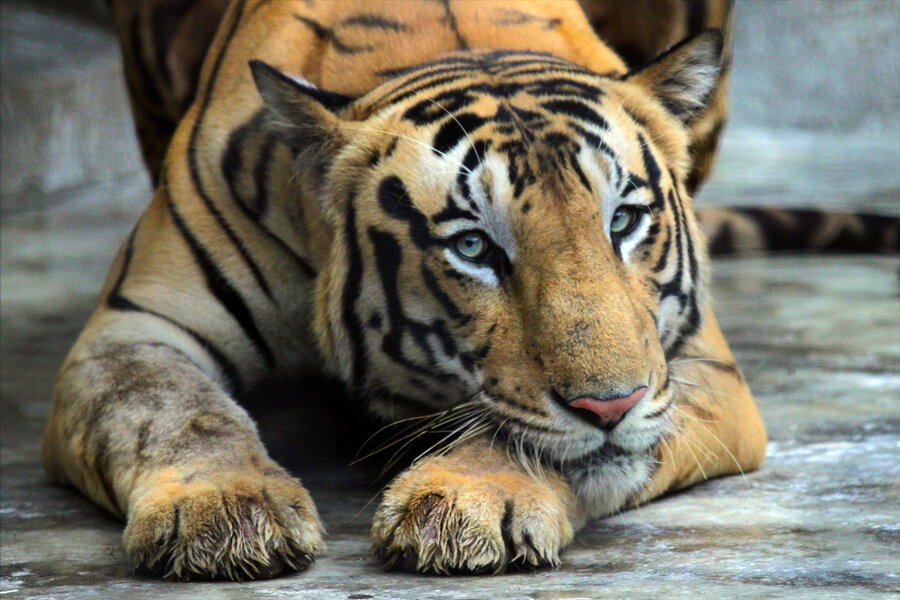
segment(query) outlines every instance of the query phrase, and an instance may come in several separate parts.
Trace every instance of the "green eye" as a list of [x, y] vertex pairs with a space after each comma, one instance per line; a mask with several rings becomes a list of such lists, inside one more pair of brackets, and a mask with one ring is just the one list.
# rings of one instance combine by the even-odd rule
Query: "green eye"
[[621, 236], [630, 232], [636, 224], [640, 213], [637, 207], [627, 206], [620, 206], [614, 213], [610, 225], [610, 230], [612, 234]]
[[473, 231], [466, 232], [456, 237], [452, 245], [457, 254], [468, 260], [477, 260], [483, 257], [486, 253], [488, 249], [488, 242], [484, 235], [478, 232]]

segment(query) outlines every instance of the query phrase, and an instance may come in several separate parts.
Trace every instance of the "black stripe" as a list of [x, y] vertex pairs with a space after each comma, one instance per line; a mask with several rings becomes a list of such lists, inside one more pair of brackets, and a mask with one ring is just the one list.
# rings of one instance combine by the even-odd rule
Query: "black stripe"
[[[683, 208], [683, 202], [674, 175], [670, 169], [669, 173], [674, 186], [674, 192], [670, 191], [669, 200], [676, 218], [676, 227], [684, 231], [685, 248], [688, 258], [691, 281], [688, 293], [682, 292], [683, 280], [678, 289], [680, 303], [682, 308], [687, 307], [688, 312], [677, 331], [676, 337], [665, 351], [667, 359], [677, 354], [682, 348], [686, 342], [699, 328], [702, 315], [697, 302], [698, 268], [693, 242]], [[683, 278], [681, 250], [679, 243], [678, 279]], [[665, 288], [661, 292], [665, 294]]]
[[294, 17], [306, 25], [313, 31], [314, 35], [321, 40], [330, 42], [335, 51], [344, 54], [357, 54], [363, 52], [375, 50], [373, 46], [351, 46], [345, 43], [336, 36], [335, 30], [326, 28], [314, 20], [304, 16], [295, 14]]
[[399, 177], [392, 175], [383, 179], [379, 185], [377, 195], [381, 208], [393, 218], [407, 222], [409, 226], [409, 235], [413, 242], [420, 248], [429, 247], [441, 242], [431, 235], [428, 225], [428, 218], [414, 206], [402, 181]]
[[114, 295], [110, 294], [106, 304], [112, 309], [127, 312], [141, 312], [155, 317], [167, 322], [187, 334], [210, 355], [222, 373], [226, 381], [225, 387], [233, 396], [238, 398], [242, 395], [245, 388], [242, 380], [235, 365], [226, 357], [224, 353], [203, 336], [191, 328], [182, 324], [167, 316], [139, 305], [119, 294]]
[[247, 213], [252, 214], [255, 221], [259, 216], [259, 212], [256, 207], [248, 204], [248, 199], [243, 197], [238, 190], [239, 178], [244, 174], [243, 153], [244, 147], [250, 134], [258, 127], [258, 121], [262, 118], [263, 112], [259, 110], [251, 120], [234, 129], [229, 136], [221, 162], [221, 171], [233, 198], [237, 203], [245, 207]]
[[579, 162], [576, 150], [571, 152], [569, 156], [570, 166], [576, 173], [582, 185], [590, 192], [592, 192], [592, 187]]
[[433, 272], [429, 270], [423, 261], [421, 268], [421, 272], [427, 288], [438, 301], [444, 310], [450, 318], [456, 321], [458, 325], [463, 325], [471, 320], [471, 316], [463, 314], [455, 303], [445, 291], [441, 288], [438, 280], [435, 276]]
[[684, 309], [687, 301], [687, 297], [682, 290], [684, 271], [682, 228], [681, 221], [678, 214], [677, 209], [674, 205], [674, 198], [670, 191], [668, 196], [669, 206], [674, 223], [674, 236], [676, 248], [676, 271], [673, 277], [669, 281], [662, 284], [660, 292], [660, 302], [669, 296], [674, 296], [678, 299], [680, 311]]
[[[389, 329], [382, 339], [381, 349], [385, 355], [397, 363], [425, 377], [442, 381], [459, 377], [454, 373], [442, 373], [437, 370], [438, 362], [429, 340], [431, 336], [436, 336], [443, 346], [443, 353], [451, 357], [457, 354], [456, 345], [442, 321], [437, 319], [430, 325], [410, 319], [405, 313], [399, 291], [399, 272], [403, 258], [403, 251], [395, 236], [370, 226], [368, 232], [373, 248], [375, 261], [385, 299]], [[404, 335], [409, 335], [409, 340], [416, 345], [427, 361], [427, 366], [417, 364], [404, 354]]]
[[788, 219], [782, 218], [784, 213], [778, 214], [770, 209], [758, 208], [739, 208], [735, 211], [749, 218], [757, 224], [765, 239], [766, 248], [772, 250], [783, 250], [807, 248], [811, 246], [812, 239], [822, 220], [822, 212], [811, 210], [788, 210]]
[[540, 97], [549, 96], [572, 96], [597, 101], [605, 94], [600, 88], [587, 83], [569, 78], [557, 77], [551, 77], [535, 80], [530, 80], [524, 84], [527, 92], [531, 95]]
[[386, 29], [397, 32], [404, 31], [408, 29], [406, 25], [398, 21], [392, 20], [380, 15], [372, 14], [361, 14], [342, 20], [340, 25], [349, 26], [358, 26], [377, 29]]
[[495, 400], [526, 413], [545, 418], [549, 416], [544, 410], [521, 403], [504, 395], [494, 392], [489, 392], [489, 398]]
[[110, 293], [110, 296], [119, 295], [132, 260], [134, 242], [138, 226], [137, 224], [132, 230], [127, 239], [123, 261], [119, 274]]
[[740, 369], [736, 363], [729, 361], [710, 359], [700, 356], [685, 354], [678, 358], [687, 361], [695, 361], [699, 363], [699, 367], [704, 368], [709, 367], [724, 372], [734, 374], [738, 379], [743, 379], [743, 375]]
[[407, 83], [402, 84], [386, 95], [382, 101], [384, 107], [396, 105], [409, 98], [442, 85], [450, 83], [457, 83], [464, 77], [457, 69], [447, 69], [451, 74], [431, 79], [427, 79], [436, 73], [429, 73], [412, 78], [408, 83], [411, 85], [426, 80], [428, 80], [409, 90]]
[[351, 379], [350, 384], [354, 389], [358, 389], [363, 385], [366, 373], [367, 363], [367, 353], [362, 324], [356, 312], [356, 303], [360, 297], [363, 274], [362, 257], [357, 236], [357, 232], [354, 199], [350, 197], [347, 202], [347, 210], [344, 228], [344, 241], [348, 257], [347, 273], [343, 288], [341, 300], [342, 306], [342, 319], [350, 341], [350, 350], [353, 355]]
[[436, 224], [451, 220], [460, 219], [474, 221], [478, 221], [478, 216], [472, 212], [458, 207], [453, 199], [452, 195], [448, 193], [446, 200], [446, 206], [442, 210], [431, 217], [432, 222]]
[[261, 109], [248, 122], [233, 131], [228, 141], [222, 160], [221, 169], [233, 199], [248, 219], [270, 240], [291, 258], [306, 277], [313, 278], [318, 274], [305, 258], [298, 254], [286, 243], [260, 221], [268, 207], [268, 169], [277, 141], [274, 136], [267, 135], [258, 151], [258, 157], [252, 173], [256, 193], [250, 200], [241, 196], [238, 190], [238, 178], [246, 172], [244, 163], [245, 145], [251, 133], [257, 133], [264, 117]]
[[[499, 62], [506, 58], [533, 57], [538, 58], [545, 62], [570, 66], [577, 67], [574, 63], [549, 53], [540, 51], [516, 50], [494, 50], [485, 54], [481, 61], [482, 63], [487, 62]], [[591, 73], [587, 69], [581, 68], [581, 73]], [[503, 66], [516, 63], [503, 62]]]
[[271, 369], [275, 366], [275, 358], [273, 353], [258, 330], [252, 314], [245, 302], [216, 264], [206, 249], [193, 234], [170, 198], [167, 198], [167, 207], [179, 231], [189, 247], [204, 276], [208, 288], [224, 307], [238, 323], [243, 331], [263, 360], [266, 366]]
[[188, 160], [191, 179], [195, 189], [207, 209], [213, 216], [217, 223], [223, 230], [230, 241], [236, 248], [251, 272], [258, 285], [268, 298], [272, 298], [271, 290], [260, 269], [242, 242], [237, 236], [218, 208], [214, 204], [205, 189], [200, 174], [197, 153], [197, 144], [199, 133], [205, 117], [222, 62], [239, 25], [246, 0], [238, 0], [234, 12], [234, 19], [230, 25], [221, 50], [217, 55], [212, 67], [208, 83], [202, 95], [197, 118], [193, 126], [188, 147]]
[[207, 339], [192, 329], [160, 313], [142, 307], [122, 295], [121, 289], [126, 277], [132, 259], [135, 231], [128, 237], [122, 268], [114, 286], [106, 300], [106, 304], [110, 309], [126, 312], [142, 312], [161, 319], [176, 327], [190, 336], [210, 355], [224, 376], [231, 392], [238, 396], [243, 393], [244, 385], [234, 364], [216, 347]]
[[[478, 100], [478, 96], [473, 93], [473, 88], [478, 86], [471, 88], [457, 88], [444, 91], [438, 94], [424, 99], [407, 109], [401, 117], [405, 120], [412, 120], [416, 126], [423, 126], [453, 117], [452, 114], [472, 104]], [[487, 91], [486, 86], [480, 86]]]
[[506, 71], [502, 74], [507, 78], [515, 78], [535, 75], [544, 76], [551, 74], [567, 74], [583, 76], [591, 72], [578, 67], [573, 64], [568, 68], [555, 66], [550, 66], [536, 62], [538, 66], [526, 68], [521, 70]]
[[444, 155], [455, 147], [463, 139], [468, 137], [489, 120], [474, 113], [463, 113], [456, 116], [456, 118], [448, 121], [440, 127], [432, 142], [433, 152], [438, 155]]
[[443, 6], [446, 14], [447, 24], [455, 36], [460, 49], [468, 50], [469, 46], [467, 42], [460, 32], [457, 20], [450, 6], [450, 0], [439, 0]]
[[663, 247], [656, 263], [652, 268], [653, 273], [659, 273], [665, 269], [668, 260], [671, 244], [672, 232], [670, 224], [666, 224], [665, 238], [663, 242]]
[[[664, 405], [652, 412], [644, 416], [644, 419], [652, 419], [657, 418], [667, 412], [668, 410], [674, 402], [676, 397], [675, 394], [672, 394], [669, 399]], [[666, 384], [668, 386], [668, 378]], [[658, 391], [662, 393], [662, 389]]]
[[477, 140], [469, 149], [464, 157], [459, 171], [457, 177], [457, 186], [463, 199], [468, 201], [472, 212], [477, 213], [481, 212], [471, 199], [471, 189], [468, 182], [468, 177], [480, 164], [491, 144], [491, 140]]
[[405, 67], [386, 69], [374, 72], [377, 76], [387, 78], [394, 78], [399, 77], [423, 70], [434, 69], [440, 66], [453, 65], [455, 69], [474, 69], [478, 64], [478, 60], [471, 57], [457, 54], [450, 56], [441, 58], [434, 60]]
[[573, 122], [570, 127], [585, 140], [590, 148], [601, 153], [613, 162], [617, 172], [622, 171], [619, 165], [618, 157], [611, 147], [598, 135]]
[[592, 108], [583, 102], [571, 99], [561, 99], [542, 102], [540, 106], [556, 114], [566, 115], [594, 125], [601, 130], [605, 131], [609, 129], [609, 123]]
[[299, 21], [309, 27], [315, 36], [321, 40], [330, 40], [332, 36], [331, 30], [326, 28], [316, 21], [305, 16], [295, 14], [294, 17]]

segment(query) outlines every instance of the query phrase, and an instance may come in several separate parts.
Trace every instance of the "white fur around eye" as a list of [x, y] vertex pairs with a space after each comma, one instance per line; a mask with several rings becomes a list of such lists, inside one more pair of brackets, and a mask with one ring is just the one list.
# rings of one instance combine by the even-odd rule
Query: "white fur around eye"
[[487, 284], [493, 286], [497, 286], [499, 282], [493, 269], [486, 265], [482, 266], [465, 260], [459, 257], [451, 248], [447, 248], [444, 252], [445, 257], [455, 269]]
[[[623, 262], [629, 262], [633, 251], [640, 242], [644, 240], [651, 225], [652, 221], [651, 214], [642, 210], [638, 217], [638, 224], [634, 230], [625, 237], [619, 240], [619, 249]], [[607, 225], [607, 233], [610, 237], [611, 243], [616, 243], [610, 234]]]

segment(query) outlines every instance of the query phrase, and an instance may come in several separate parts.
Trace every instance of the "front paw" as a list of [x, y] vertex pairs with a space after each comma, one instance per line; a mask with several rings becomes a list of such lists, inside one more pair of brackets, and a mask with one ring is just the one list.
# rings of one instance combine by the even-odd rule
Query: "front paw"
[[260, 579], [274, 577], [285, 571], [305, 570], [313, 561], [322, 544], [322, 529], [312, 498], [297, 479], [291, 477], [277, 466], [262, 472], [255, 470], [190, 474], [175, 468], [168, 469], [153, 477], [143, 490], [130, 512], [123, 538], [124, 545], [138, 572], [180, 579]]
[[501, 572], [510, 567], [534, 568], [559, 565], [559, 551], [573, 539], [573, 528], [568, 515], [571, 499], [549, 485], [509, 468], [483, 472], [462, 472], [447, 465], [448, 458], [433, 458], [401, 474], [389, 487], [375, 516], [372, 533], [375, 552], [391, 568], [439, 574]]

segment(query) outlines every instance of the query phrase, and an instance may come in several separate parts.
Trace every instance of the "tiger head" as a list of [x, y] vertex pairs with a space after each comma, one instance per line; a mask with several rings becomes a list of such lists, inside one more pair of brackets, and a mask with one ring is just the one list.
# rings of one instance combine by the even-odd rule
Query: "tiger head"
[[[647, 67], [623, 77], [605, 77], [550, 55], [508, 51], [458, 52], [401, 72], [359, 99], [331, 93], [256, 61], [251, 65], [274, 131], [293, 151], [295, 180], [311, 243], [306, 250], [319, 264], [315, 305], [316, 334], [322, 354], [332, 370], [370, 401], [374, 410], [389, 419], [476, 402], [484, 411], [473, 413], [483, 431], [495, 431], [566, 469], [574, 480], [584, 482], [621, 457], [647, 456], [665, 433], [673, 400], [667, 363], [700, 326], [705, 312], [706, 252], [684, 188], [688, 159], [687, 122], [702, 107], [716, 84], [722, 48], [721, 34], [711, 30], [678, 46]], [[629, 468], [650, 470], [650, 462], [631, 461]]]

